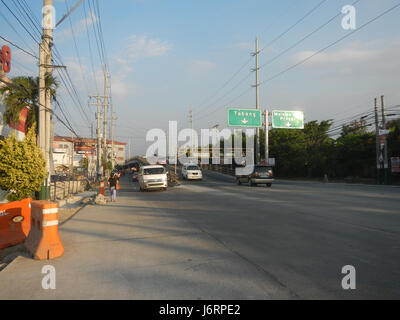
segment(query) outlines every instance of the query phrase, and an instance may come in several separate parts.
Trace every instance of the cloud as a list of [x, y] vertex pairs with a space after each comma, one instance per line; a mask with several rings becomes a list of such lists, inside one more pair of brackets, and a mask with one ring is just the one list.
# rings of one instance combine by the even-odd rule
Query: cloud
[[149, 38], [145, 35], [138, 36], [134, 35], [125, 40], [126, 44], [123, 50], [117, 58], [118, 62], [126, 64], [137, 61], [138, 60], [144, 58], [162, 56], [164, 55], [171, 49], [172, 45], [166, 41], [158, 39], [153, 39]]
[[116, 73], [112, 78], [112, 92], [113, 96], [120, 99], [128, 97], [132, 97], [137, 96], [139, 95], [141, 90], [138, 86], [133, 83], [130, 83], [128, 79], [127, 80], [127, 75], [122, 73]]
[[216, 65], [213, 63], [209, 61], [201, 60], [192, 60], [188, 67], [187, 67], [186, 71], [190, 73], [195, 73], [195, 74], [207, 72], [215, 68]]
[[[400, 41], [397, 40], [386, 43], [370, 42], [355, 42], [351, 43], [345, 47], [334, 51], [320, 53], [302, 65], [303, 70], [316, 71], [320, 73], [325, 73], [341, 75], [345, 74], [360, 75], [373, 72], [377, 75], [376, 73], [388, 73], [392, 75], [398, 74], [400, 67], [400, 63], [396, 53], [400, 50]], [[294, 55], [290, 59], [292, 63], [298, 63], [317, 52], [313, 51], [301, 51]]]
[[63, 42], [69, 40], [73, 37], [73, 35], [77, 38], [84, 34], [86, 32], [87, 28], [98, 21], [98, 17], [91, 11], [90, 11], [87, 17], [81, 19], [75, 22], [71, 28], [70, 22], [67, 20], [71, 18], [67, 18], [60, 26], [66, 23], [69, 27], [65, 29], [59, 31], [59, 26], [55, 31], [55, 38], [56, 36], [58, 42], [62, 41]]

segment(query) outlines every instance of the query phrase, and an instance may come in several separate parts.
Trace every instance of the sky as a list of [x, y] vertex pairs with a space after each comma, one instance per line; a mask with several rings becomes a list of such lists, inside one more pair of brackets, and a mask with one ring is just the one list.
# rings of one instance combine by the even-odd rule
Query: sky
[[[227, 126], [227, 108], [255, 108], [255, 73], [250, 70], [255, 67], [255, 59], [251, 54], [255, 49], [255, 38], [259, 41], [260, 108], [264, 110], [304, 110], [306, 121], [331, 119], [338, 120], [373, 109], [374, 98], [385, 94], [387, 106], [400, 105], [400, 6], [364, 28], [365, 23], [397, 4], [400, 0], [359, 0], [356, 4], [356, 31], [346, 30], [342, 27], [342, 6], [353, 4], [355, 0], [285, 0], [279, 1], [251, 0], [86, 0], [54, 30], [54, 43], [70, 75], [80, 101], [75, 103], [62, 85], [59, 90], [60, 103], [73, 128], [81, 137], [91, 137], [90, 127], [95, 121], [95, 108], [88, 105], [88, 95], [104, 94], [103, 66], [100, 60], [93, 26], [101, 22], [110, 77], [112, 100], [115, 109], [116, 125], [115, 132], [116, 140], [129, 143], [130, 155], [145, 154], [148, 145], [145, 141], [146, 131], [153, 128], [167, 128], [169, 120], [177, 120], [179, 128], [190, 128], [189, 111], [192, 106], [194, 129], [210, 128], [217, 124], [222, 128]], [[0, 35], [38, 56], [38, 46], [0, 0]], [[13, 62], [10, 77], [25, 75], [37, 76], [37, 60], [12, 46]], [[24, 2], [41, 22], [42, 0], [2, 0], [20, 17], [16, 4]], [[54, 0], [57, 22], [78, 0]], [[346, 35], [346, 38], [299, 65], [283, 72]], [[57, 122], [55, 132], [61, 135], [72, 135], [61, 123]], [[301, 42], [303, 38], [331, 19], [329, 23]], [[99, 14], [94, 10], [93, 1], [99, 2]], [[28, 27], [29, 19], [20, 21]], [[34, 29], [27, 27], [29, 31], [35, 36]]]

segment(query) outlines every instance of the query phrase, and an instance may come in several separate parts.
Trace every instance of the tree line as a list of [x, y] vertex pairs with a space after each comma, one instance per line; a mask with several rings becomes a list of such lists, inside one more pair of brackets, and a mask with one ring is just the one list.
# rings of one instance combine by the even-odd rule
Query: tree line
[[[332, 126], [332, 121], [312, 121], [305, 124], [304, 130], [272, 129], [269, 134], [270, 156], [276, 159], [275, 171], [278, 176], [287, 177], [297, 177], [320, 178], [326, 175], [330, 178], [358, 177], [363, 178], [376, 178], [376, 139], [375, 132], [367, 132], [367, 126], [361, 121], [355, 121], [348, 125], [344, 125], [339, 136], [335, 138], [330, 137], [329, 132]], [[388, 138], [388, 153], [389, 163], [391, 157], [400, 157], [400, 119], [387, 122], [387, 127], [390, 131]], [[261, 129], [261, 154], [264, 154], [265, 146], [265, 134]]]

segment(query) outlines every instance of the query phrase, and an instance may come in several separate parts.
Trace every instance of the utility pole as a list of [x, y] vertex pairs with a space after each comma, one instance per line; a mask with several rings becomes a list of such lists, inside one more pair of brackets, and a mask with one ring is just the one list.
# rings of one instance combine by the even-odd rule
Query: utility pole
[[[104, 72], [104, 89], [103, 108], [103, 150], [105, 162], [106, 163], [108, 162], [107, 151], [108, 151], [107, 144], [107, 102], [108, 104], [107, 97], [107, 65], [105, 65]], [[104, 168], [104, 171], [106, 171], [106, 168]]]
[[190, 158], [194, 157], [193, 156], [192, 152], [194, 152], [193, 137], [193, 113], [192, 106], [191, 104], [190, 111], [190, 117], [191, 133], [191, 143]]
[[101, 144], [101, 121], [100, 123], [101, 115], [100, 111], [101, 101], [101, 96], [99, 95], [90, 95], [89, 98], [96, 98], [96, 103], [89, 103], [90, 106], [97, 106], [96, 121], [97, 119], [97, 127], [96, 131], [97, 137], [97, 153], [96, 151], [97, 159], [96, 166], [97, 174], [97, 178], [100, 179], [102, 175], [101, 164], [102, 147]]
[[53, 0], [43, 0], [43, 7], [48, 9], [43, 11], [42, 19], [43, 23], [42, 34], [42, 41], [39, 45], [39, 122], [39, 146], [42, 151], [46, 161], [46, 166], [47, 176], [40, 193], [40, 199], [45, 200], [49, 198], [50, 194], [49, 186], [50, 180], [50, 161], [51, 125], [51, 94], [50, 90], [46, 90], [46, 76], [52, 72], [52, 56], [51, 51], [53, 39], [52, 37], [53, 33], [52, 27], [53, 23], [52, 18], [52, 10]]
[[[388, 150], [387, 137], [385, 134], [384, 145], [384, 149], [383, 153], [384, 159], [384, 169], [383, 167], [384, 173], [384, 184], [388, 184]], [[386, 130], [386, 120], [385, 101], [383, 94], [381, 97], [381, 102], [382, 122], [382, 129], [385, 130]]]
[[114, 119], [115, 121], [114, 114], [114, 107], [112, 103], [111, 105], [111, 151], [112, 149], [111, 154], [112, 167], [114, 168], [115, 164], [114, 147]]
[[71, 138], [71, 155], [70, 170], [70, 174], [71, 178], [73, 176], [74, 166], [74, 140], [72, 135]]
[[377, 184], [380, 184], [380, 147], [379, 128], [379, 121], [378, 106], [378, 102], [376, 97], [374, 101], [375, 107], [375, 118], [376, 138], [376, 163], [377, 171], [376, 169], [377, 175]]
[[[251, 55], [255, 56], [255, 60], [256, 66], [252, 71], [255, 72], [256, 76], [256, 84], [252, 86], [256, 88], [256, 109], [258, 110], [260, 109], [259, 102], [259, 85], [260, 87], [259, 78], [259, 55], [260, 51], [258, 49], [258, 39], [256, 36], [255, 45], [255, 52]], [[257, 165], [260, 161], [260, 129], [256, 127], [256, 149], [255, 162]]]

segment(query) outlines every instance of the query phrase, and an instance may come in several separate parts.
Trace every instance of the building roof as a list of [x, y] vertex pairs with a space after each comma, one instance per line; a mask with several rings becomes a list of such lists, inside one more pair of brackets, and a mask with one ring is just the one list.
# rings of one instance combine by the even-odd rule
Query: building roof
[[[97, 144], [97, 139], [85, 138], [70, 137], [64, 136], [54, 136], [54, 141], [57, 142], [68, 142], [92, 144]], [[114, 145], [121, 145], [126, 146], [127, 144], [128, 143], [119, 142], [114, 140]], [[113, 144], [111, 140], [107, 140], [107, 146], [109, 143], [109, 145]]]

